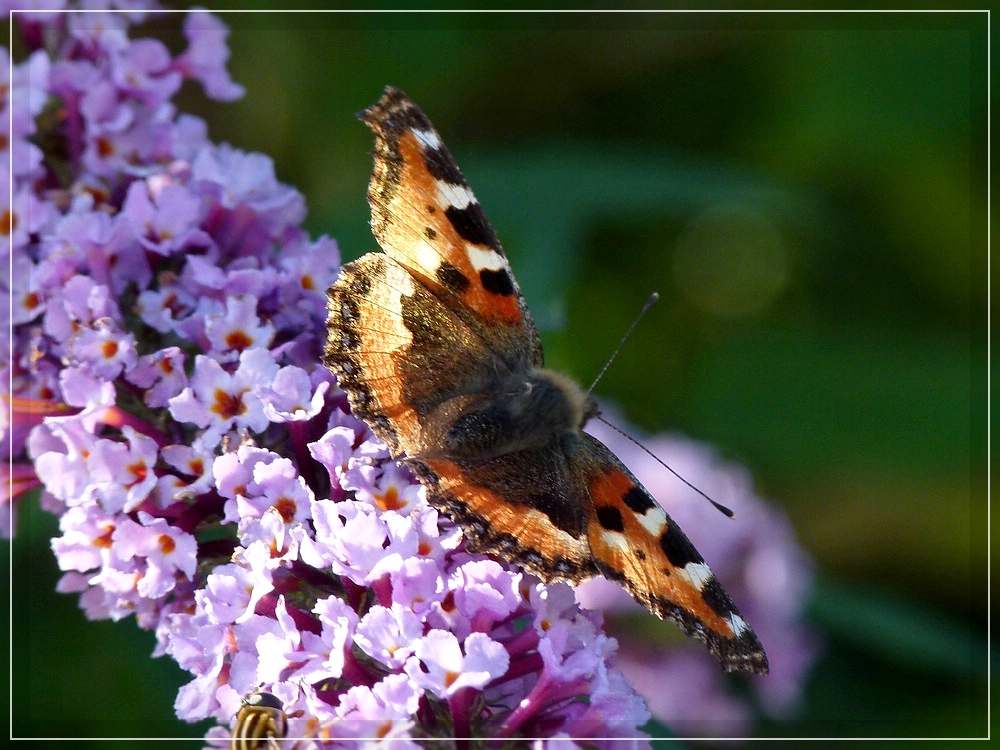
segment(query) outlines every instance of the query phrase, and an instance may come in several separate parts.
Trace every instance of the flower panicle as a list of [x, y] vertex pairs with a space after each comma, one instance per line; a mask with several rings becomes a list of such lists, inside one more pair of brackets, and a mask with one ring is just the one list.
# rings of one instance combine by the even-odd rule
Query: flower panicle
[[423, 487], [349, 409], [345, 395], [318, 361], [324, 335], [325, 296], [340, 266], [337, 245], [330, 238], [311, 239], [301, 226], [306, 206], [301, 194], [276, 179], [270, 158], [210, 141], [203, 121], [176, 110], [171, 100], [184, 80], [194, 80], [213, 98], [227, 101], [243, 93], [226, 72], [228, 31], [212, 14], [193, 11], [183, 23], [188, 47], [174, 55], [157, 40], [129, 36], [154, 5], [133, 1], [129, 13], [56, 13], [15, 13], [28, 57], [14, 65], [4, 102], [14, 123], [6, 163], [14, 194], [7, 211], [13, 346], [3, 365], [13, 390], [5, 402], [4, 438], [13, 459], [6, 497], [40, 486], [42, 506], [60, 518], [52, 548], [62, 572], [58, 590], [77, 593], [88, 619], [135, 619], [157, 635], [156, 655], [169, 655], [193, 676], [177, 695], [176, 714], [189, 722], [213, 716], [226, 725], [208, 733], [212, 742], [230, 732], [244, 696], [260, 688], [272, 692], [283, 704], [288, 736], [351, 743], [350, 737], [392, 740], [394, 749], [431, 737], [631, 737], [644, 743], [645, 705], [613, 666], [615, 645], [563, 584], [550, 585], [465, 549], [459, 530], [427, 504]]

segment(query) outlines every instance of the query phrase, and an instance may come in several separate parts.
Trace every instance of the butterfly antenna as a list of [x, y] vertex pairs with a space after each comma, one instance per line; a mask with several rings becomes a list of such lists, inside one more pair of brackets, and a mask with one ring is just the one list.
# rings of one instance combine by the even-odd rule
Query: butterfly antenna
[[733, 511], [726, 506], [714, 500], [710, 496], [687, 480], [676, 471], [657, 456], [644, 445], [622, 430], [599, 415], [596, 418], [611, 429], [638, 447], [671, 473], [684, 484], [707, 500], [718, 510], [726, 516], [730, 518], [734, 517]]
[[[650, 456], [658, 463], [665, 468], [684, 484], [707, 500], [717, 509], [727, 517], [731, 518], [735, 515], [732, 510], [713, 499], [703, 491], [692, 484], [652, 452], [644, 445], [599, 415], [595, 415], [597, 419], [614, 431], [638, 447]], [[654, 291], [650, 296], [619, 342], [616, 348], [587, 390], [588, 393], [592, 393], [595, 387], [615, 360], [638, 323], [659, 299], [659, 294]]]
[[659, 294], [654, 292], [649, 297], [641, 310], [622, 337], [614, 351], [602, 368], [587, 390], [587, 394], [592, 393], [596, 385], [602, 378], [620, 352], [636, 326], [653, 305], [657, 303], [659, 299]]

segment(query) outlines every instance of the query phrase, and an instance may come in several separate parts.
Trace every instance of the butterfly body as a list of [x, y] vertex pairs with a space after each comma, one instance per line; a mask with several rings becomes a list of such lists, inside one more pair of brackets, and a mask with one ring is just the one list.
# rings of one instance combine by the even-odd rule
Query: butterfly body
[[582, 428], [599, 411], [592, 397], [571, 378], [545, 367], [539, 337], [500, 243], [454, 160], [422, 111], [404, 93], [388, 87], [380, 101], [360, 116], [376, 134], [375, 165], [369, 191], [373, 231], [384, 252], [369, 254], [346, 266], [329, 292], [329, 335], [324, 360], [348, 395], [352, 408], [427, 487], [428, 501], [460, 524], [471, 548], [497, 555], [546, 579], [576, 583], [601, 574], [618, 582], [654, 613], [677, 622], [688, 634], [702, 639], [727, 670], [767, 672], [767, 661], [760, 643], [689, 540], [611, 451]]

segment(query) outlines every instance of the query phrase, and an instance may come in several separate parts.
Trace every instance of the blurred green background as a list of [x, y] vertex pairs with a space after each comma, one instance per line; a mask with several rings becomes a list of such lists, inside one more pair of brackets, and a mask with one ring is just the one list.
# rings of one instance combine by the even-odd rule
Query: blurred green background
[[[808, 615], [826, 642], [795, 722], [760, 725], [761, 736], [983, 736], [986, 731], [986, 651], [987, 19], [983, 13], [364, 14], [247, 14], [222, 16], [232, 29], [230, 70], [248, 93], [236, 104], [207, 102], [199, 90], [184, 89], [178, 105], [209, 120], [211, 138], [272, 156], [279, 178], [298, 187], [309, 201], [309, 230], [337, 237], [346, 261], [374, 249], [365, 198], [372, 140], [355, 116], [390, 83], [407, 91], [434, 120], [497, 229], [542, 333], [549, 363], [590, 383], [651, 291], [662, 296], [600, 385], [601, 397], [620, 404], [629, 420], [649, 431], [681, 431], [749, 467], [761, 493], [787, 512], [819, 572]], [[200, 730], [171, 721], [174, 692], [187, 678], [166, 659], [149, 660], [153, 639], [129, 623], [85, 623], [75, 598], [52, 593], [57, 574], [47, 545], [55, 523], [26, 508], [15, 550], [15, 712], [49, 711], [56, 736], [128, 734], [128, 719], [168, 736]], [[258, 7], [254, 2], [207, 2], [213, 10]]]

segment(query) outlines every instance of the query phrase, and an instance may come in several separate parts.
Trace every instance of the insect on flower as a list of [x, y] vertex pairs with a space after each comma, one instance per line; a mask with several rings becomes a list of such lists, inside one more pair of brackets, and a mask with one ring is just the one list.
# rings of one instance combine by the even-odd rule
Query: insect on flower
[[243, 701], [236, 715], [236, 724], [234, 728], [231, 743], [231, 750], [276, 750], [280, 745], [277, 740], [287, 735], [287, 719], [282, 702], [274, 694], [261, 690], [256, 690], [248, 695]]
[[725, 670], [767, 674], [769, 664], [761, 642], [687, 536], [609, 448], [582, 429], [600, 411], [593, 396], [564, 375], [544, 368], [540, 338], [495, 232], [456, 163], [428, 118], [402, 91], [388, 86], [379, 101], [359, 116], [376, 134], [375, 163], [368, 193], [374, 234], [383, 249], [346, 265], [328, 293], [328, 338], [323, 360], [348, 396], [352, 414], [365, 422], [425, 485], [428, 502], [461, 526], [473, 552], [492, 553], [533, 573], [544, 581], [577, 583], [601, 575], [619, 583], [659, 618], [675, 621], [688, 635], [702, 640]]

